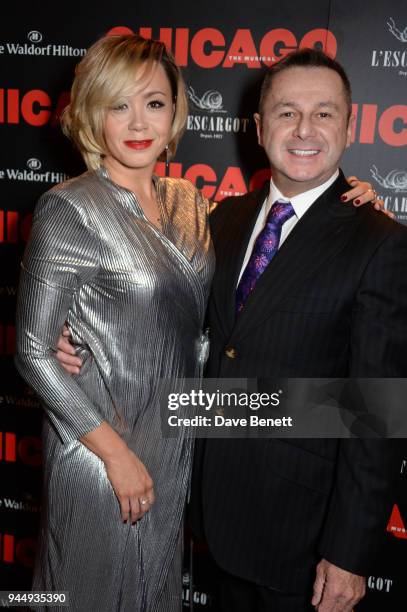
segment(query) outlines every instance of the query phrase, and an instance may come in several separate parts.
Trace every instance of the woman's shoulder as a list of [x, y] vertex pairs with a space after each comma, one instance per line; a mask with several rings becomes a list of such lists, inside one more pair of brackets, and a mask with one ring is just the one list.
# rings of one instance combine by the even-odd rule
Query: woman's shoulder
[[178, 201], [185, 206], [189, 201], [194, 206], [197, 204], [206, 208], [208, 208], [209, 203], [207, 199], [197, 187], [193, 183], [186, 179], [178, 178], [167, 177], [163, 178], [156, 178], [160, 187], [164, 192], [166, 200], [174, 200]]
[[35, 207], [34, 214], [34, 221], [38, 221], [42, 218], [49, 218], [57, 215], [67, 221], [70, 217], [81, 218], [86, 225], [91, 225], [90, 220], [90, 216], [91, 202], [98, 198], [98, 179], [96, 171], [88, 171], [76, 177], [67, 180], [54, 186], [43, 194], [39, 199]]
[[96, 171], [89, 170], [78, 176], [69, 179], [54, 186], [46, 192], [44, 193], [42, 197], [47, 199], [52, 198], [60, 198], [69, 201], [81, 200], [81, 196], [86, 196], [87, 199], [95, 189], [95, 188], [100, 182]]

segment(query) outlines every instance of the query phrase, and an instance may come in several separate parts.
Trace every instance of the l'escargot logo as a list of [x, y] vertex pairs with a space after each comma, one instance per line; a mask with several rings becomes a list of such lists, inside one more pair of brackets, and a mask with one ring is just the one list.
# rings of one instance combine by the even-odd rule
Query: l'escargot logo
[[210, 139], [222, 139], [225, 133], [246, 133], [250, 119], [248, 117], [228, 116], [223, 116], [228, 113], [223, 104], [223, 97], [220, 91], [211, 89], [206, 91], [199, 95], [193, 86], [189, 85], [187, 91], [193, 109], [196, 113], [189, 114], [187, 124], [187, 131], [199, 132], [201, 138]]
[[402, 195], [407, 193], [407, 171], [396, 169], [390, 171], [386, 174], [379, 171], [376, 165], [373, 165], [370, 170], [372, 176], [379, 186], [385, 190], [392, 192], [388, 196], [384, 193], [380, 194], [384, 201], [386, 209], [390, 210], [396, 214], [398, 220], [405, 222], [407, 221], [407, 195]]
[[[391, 68], [398, 68], [398, 75], [401, 76], [407, 77], [407, 48], [397, 49], [391, 48], [393, 49], [373, 49], [371, 63], [372, 68], [380, 68], [384, 69]], [[401, 43], [407, 43], [407, 26], [402, 29], [399, 28], [394, 18], [391, 16], [387, 22], [388, 31]]]
[[380, 174], [376, 165], [373, 165], [370, 170], [373, 178], [375, 179], [380, 186], [386, 189], [391, 190], [397, 193], [407, 192], [407, 172], [403, 170], [397, 170], [399, 169], [392, 170], [384, 176]]
[[392, 18], [391, 17], [387, 23], [389, 31], [397, 38], [400, 42], [407, 43], [407, 26], [402, 30], [401, 30], [397, 27], [394, 19]]
[[223, 107], [223, 100], [222, 96], [220, 92], [215, 90], [207, 90], [200, 98], [196, 93], [193, 87], [189, 86], [187, 90], [189, 98], [194, 106], [196, 108], [200, 110], [205, 111], [212, 113], [217, 112], [225, 113], [227, 111]]

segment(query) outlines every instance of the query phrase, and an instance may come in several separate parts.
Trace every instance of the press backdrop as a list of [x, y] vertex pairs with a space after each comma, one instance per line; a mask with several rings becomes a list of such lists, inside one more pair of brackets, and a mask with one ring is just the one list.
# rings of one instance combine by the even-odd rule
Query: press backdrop
[[[190, 99], [190, 114], [186, 133], [170, 168], [171, 176], [188, 178], [204, 191], [206, 196], [220, 200], [228, 195], [240, 194], [261, 183], [267, 177], [267, 161], [256, 143], [253, 116], [257, 104], [259, 84], [266, 68], [294, 49], [305, 46], [322, 47], [344, 64], [352, 83], [356, 121], [351, 149], [346, 152], [343, 165], [345, 171], [370, 180], [400, 222], [407, 222], [407, 8], [404, 0], [317, 0], [284, 3], [236, 0], [199, 3], [184, 0], [145, 2], [90, 0], [83, 2], [19, 1], [2, 10], [0, 29], [0, 252], [1, 256], [0, 281], [0, 472], [0, 589], [29, 589], [35, 548], [40, 505], [41, 461], [40, 427], [42, 414], [36, 398], [19, 378], [13, 366], [15, 297], [20, 259], [30, 228], [32, 210], [39, 195], [56, 183], [82, 172], [83, 165], [59, 130], [58, 118], [67, 100], [75, 65], [93, 42], [105, 33], [134, 31], [166, 42], [183, 68]], [[407, 548], [407, 444], [399, 442], [398, 486], [387, 528], [382, 531], [383, 555], [375, 561], [375, 570], [368, 580], [368, 595], [358, 609], [373, 612], [406, 610], [407, 598], [405, 575]], [[187, 542], [183, 582], [185, 607], [216, 610], [211, 567], [203, 542]], [[156, 171], [165, 172], [162, 164]]]

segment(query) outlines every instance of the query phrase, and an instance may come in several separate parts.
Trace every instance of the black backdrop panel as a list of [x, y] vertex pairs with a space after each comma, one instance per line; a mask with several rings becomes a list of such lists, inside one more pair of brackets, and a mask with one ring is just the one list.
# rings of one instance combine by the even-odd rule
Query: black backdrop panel
[[[186, 133], [170, 168], [171, 175], [189, 178], [210, 197], [220, 200], [227, 195], [242, 193], [262, 182], [267, 175], [267, 162], [256, 142], [253, 115], [257, 108], [258, 90], [265, 68], [291, 50], [303, 46], [320, 46], [338, 58], [347, 69], [353, 86], [356, 121], [352, 147], [346, 152], [343, 165], [345, 172], [369, 179], [401, 222], [407, 222], [407, 10], [404, 0], [372, 0], [367, 4], [361, 0], [315, 0], [311, 4], [294, 0], [286, 6], [282, 3], [213, 1], [202, 6], [184, 1], [144, 3], [123, 2], [116, 6], [104, 0], [58, 5], [48, 0], [13, 4], [0, 26], [0, 190], [0, 248], [2, 264], [0, 286], [0, 408], [0, 589], [29, 589], [37, 534], [41, 494], [41, 410], [36, 399], [15, 372], [12, 359], [14, 348], [14, 311], [19, 262], [29, 231], [33, 207], [39, 195], [56, 183], [83, 170], [82, 161], [59, 131], [58, 118], [67, 100], [75, 64], [97, 38], [115, 28], [126, 29], [164, 40], [173, 50], [184, 71], [190, 99], [190, 114]], [[405, 443], [399, 440], [400, 456], [398, 485], [387, 529], [383, 533], [383, 553], [368, 581], [368, 594], [357, 610], [398, 612], [406, 609], [405, 560], [407, 548], [407, 452]], [[187, 540], [184, 577], [184, 604], [186, 609], [216, 609], [212, 568], [203, 543]]]

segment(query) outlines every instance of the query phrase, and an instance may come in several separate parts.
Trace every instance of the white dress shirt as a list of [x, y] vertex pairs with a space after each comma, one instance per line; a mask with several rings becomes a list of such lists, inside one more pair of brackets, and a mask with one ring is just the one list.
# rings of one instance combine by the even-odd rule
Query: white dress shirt
[[291, 202], [295, 214], [283, 224], [278, 248], [280, 248], [284, 241], [297, 223], [309, 208], [336, 179], [340, 175], [337, 169], [336, 172], [324, 183], [312, 189], [290, 198], [285, 197], [274, 184], [272, 178], [270, 181], [270, 189], [268, 197], [265, 200], [260, 210], [251, 236], [248, 245], [242, 267], [239, 275], [238, 284], [243, 272], [249, 261], [254, 245], [256, 239], [265, 225], [267, 216], [272, 205], [277, 200], [282, 200], [286, 202]]

